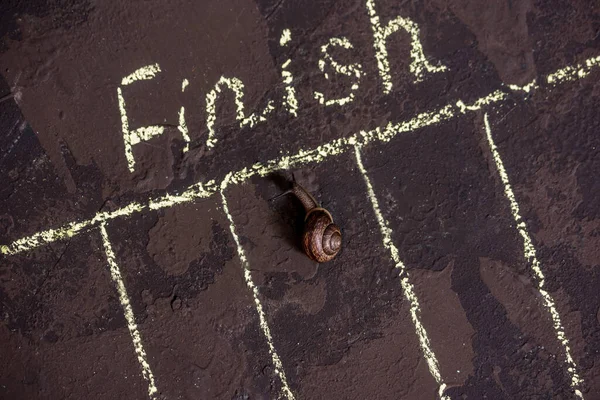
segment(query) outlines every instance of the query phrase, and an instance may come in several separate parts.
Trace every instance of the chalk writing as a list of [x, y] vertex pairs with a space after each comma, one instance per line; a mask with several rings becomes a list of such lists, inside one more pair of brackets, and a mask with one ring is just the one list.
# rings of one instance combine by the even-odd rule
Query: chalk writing
[[[412, 20], [398, 16], [383, 26], [375, 9], [375, 0], [367, 0], [366, 5], [372, 28], [378, 69], [383, 82], [383, 93], [389, 93], [393, 87], [390, 71], [386, 42], [390, 35], [402, 28], [409, 34], [411, 41], [409, 70], [414, 76], [414, 83], [422, 81], [426, 72], [434, 73], [446, 70], [444, 65], [434, 66], [427, 61], [421, 44], [419, 27]], [[216, 102], [224, 86], [233, 92], [236, 111], [236, 119], [239, 123], [240, 128], [248, 127], [252, 128], [259, 123], [267, 121], [267, 117], [275, 108], [271, 99], [261, 112], [246, 113], [243, 100], [244, 94], [244, 84], [239, 78], [222, 76], [211, 91], [206, 94], [206, 107], [208, 136], [206, 140], [207, 147], [213, 148], [218, 141], [216, 131]], [[338, 46], [348, 50], [354, 48], [346, 37], [331, 39], [321, 47], [322, 56], [317, 65], [329, 80], [329, 75], [325, 70], [327, 63], [337, 73], [353, 78], [350, 93], [345, 97], [329, 100], [321, 91], [313, 91], [314, 98], [321, 104], [327, 106], [342, 106], [353, 101], [363, 73], [362, 64], [354, 63], [344, 66], [332, 58], [328, 51], [331, 46]], [[156, 125], [143, 127], [130, 131], [126, 110], [126, 105], [122, 89], [118, 86], [117, 91], [127, 165], [132, 173], [135, 169], [135, 160], [133, 155], [132, 146], [143, 141], [147, 141], [164, 133], [164, 127]], [[293, 83], [293, 75], [289, 68], [292, 59], [288, 59], [281, 65], [281, 76], [284, 86], [283, 107], [294, 117], [298, 117], [298, 101]], [[153, 79], [161, 70], [159, 64], [152, 64], [140, 68], [121, 80], [122, 87], [138, 81]], [[183, 105], [179, 112], [178, 130], [186, 143], [183, 152], [189, 151], [190, 136], [185, 120], [185, 110]], [[279, 42], [281, 47], [286, 47], [292, 42], [291, 29], [283, 29]], [[186, 78], [182, 84], [182, 93], [190, 82]]]
[[[125, 148], [125, 155], [130, 173], [135, 171], [135, 160], [133, 155], [132, 146], [143, 141], [147, 141], [154, 137], [164, 133], [164, 127], [156, 125], [141, 127], [134, 130], [129, 130], [129, 123], [126, 111], [126, 105], [121, 86], [117, 88], [117, 94], [121, 118], [123, 139]], [[152, 64], [140, 68], [129, 75], [123, 78], [121, 83], [124, 87], [137, 81], [153, 79], [161, 70], [159, 64]], [[187, 133], [187, 129], [182, 108], [180, 112], [179, 119], [180, 123], [179, 130], [182, 134], [186, 144], [184, 151], [187, 151], [190, 139]], [[182, 91], [185, 87], [186, 86], [182, 86]]]
[[323, 72], [326, 79], [329, 79], [328, 73], [325, 70], [326, 63], [329, 63], [332, 68], [338, 73], [349, 77], [353, 77], [356, 79], [352, 84], [350, 93], [348, 96], [338, 99], [325, 100], [325, 97], [323, 93], [316, 91], [314, 93], [314, 97], [318, 100], [320, 104], [325, 104], [326, 106], [337, 105], [341, 106], [354, 100], [355, 97], [354, 92], [358, 89], [360, 80], [362, 73], [362, 66], [357, 63], [347, 65], [343, 65], [334, 60], [328, 52], [329, 46], [339, 46], [345, 49], [352, 49], [353, 47], [347, 38], [342, 37], [340, 38], [331, 38], [326, 45], [321, 46], [321, 51], [323, 54], [323, 58], [318, 61], [319, 69]]
[[236, 118], [240, 123], [240, 128], [247, 126], [254, 127], [257, 123], [266, 121], [266, 117], [274, 108], [273, 101], [270, 100], [264, 110], [260, 113], [252, 113], [246, 115], [243, 101], [244, 93], [244, 83], [239, 79], [234, 77], [232, 78], [221, 77], [213, 89], [206, 96], [207, 125], [209, 133], [206, 143], [208, 147], [214, 147], [217, 142], [215, 129], [216, 115], [216, 103], [217, 97], [222, 91], [222, 86], [225, 86], [234, 92], [236, 109]]
[[409, 69], [415, 78], [414, 83], [422, 82], [426, 71], [431, 73], [444, 71], [447, 69], [444, 65], [433, 66], [426, 59], [420, 39], [420, 31], [416, 23], [407, 18], [404, 18], [399, 16], [392, 20], [386, 25], [382, 26], [380, 19], [375, 9], [375, 0], [367, 0], [366, 5], [372, 28], [374, 37], [375, 54], [380, 75], [383, 82], [383, 90], [385, 94], [390, 93], [393, 86], [390, 70], [386, 41], [389, 36], [402, 28], [411, 36], [411, 46], [410, 55], [412, 59]]
[[[298, 101], [296, 97], [296, 91], [292, 84], [293, 80], [293, 76], [291, 72], [287, 69], [291, 63], [291, 59], [287, 59], [282, 65], [282, 71], [281, 73], [283, 82], [285, 86], [284, 105], [288, 112], [295, 117], [297, 117]], [[280, 46], [287, 46], [291, 40], [291, 33], [289, 29], [285, 29], [282, 34], [280, 41]]]
[[122, 79], [121, 84], [122, 86], [126, 86], [140, 80], [149, 80], [154, 78], [161, 70], [159, 64], [151, 64], [153, 65], [148, 65], [140, 68], [135, 71]]

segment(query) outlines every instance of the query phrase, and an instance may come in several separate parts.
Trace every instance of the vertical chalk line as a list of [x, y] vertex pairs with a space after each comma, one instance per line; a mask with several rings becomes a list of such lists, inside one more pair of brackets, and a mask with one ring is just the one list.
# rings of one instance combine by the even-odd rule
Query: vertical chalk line
[[568, 340], [553, 298], [544, 288], [545, 282], [545, 277], [541, 268], [541, 264], [537, 257], [537, 253], [532, 241], [525, 222], [520, 214], [520, 209], [509, 181], [508, 176], [492, 135], [487, 113], [485, 113], [484, 122], [487, 139], [496, 167], [504, 187], [504, 192], [510, 204], [511, 212], [518, 231], [523, 240], [523, 245], [524, 257], [532, 269], [532, 274], [536, 282], [538, 290], [543, 298], [543, 304], [552, 317], [553, 325], [558, 341], [562, 344], [565, 354], [565, 358], [568, 365], [567, 370], [571, 378], [571, 387], [578, 398], [584, 399], [580, 388], [583, 381], [579, 376], [577, 370], [577, 366], [572, 356]]
[[123, 309], [138, 361], [142, 369], [142, 374], [148, 385], [148, 394], [151, 399], [156, 399], [157, 389], [155, 384], [154, 377], [149, 364], [147, 360], [147, 356], [143, 346], [140, 333], [138, 329], [130, 302], [120, 270], [106, 230], [106, 223], [100, 224], [100, 230], [103, 244], [112, 279], [117, 289], [119, 296], [119, 300]]
[[392, 240], [392, 230], [382, 214], [372, 185], [362, 161], [359, 145], [354, 145], [355, 153], [358, 167], [364, 179], [374, 212], [380, 228], [384, 247], [389, 250], [392, 259], [398, 272], [403, 293], [410, 304], [410, 310], [411, 318], [415, 328], [423, 354], [429, 368], [430, 373], [436, 381], [439, 386], [438, 393], [439, 397], [444, 400], [449, 400], [449, 397], [444, 395], [446, 386], [441, 376], [437, 359], [431, 347], [428, 335], [420, 320], [420, 307], [418, 299], [414, 291], [414, 287], [409, 280], [409, 274], [404, 263], [400, 259], [399, 252]]
[[288, 400], [294, 400], [295, 398], [288, 384], [285, 372], [280, 358], [275, 348], [272, 334], [267, 322], [266, 315], [259, 297], [259, 291], [252, 279], [249, 263], [246, 256], [238, 235], [237, 235], [233, 218], [229, 210], [227, 201], [224, 193], [229, 183], [232, 173], [229, 173], [222, 182], [220, 192], [222, 199], [223, 209], [229, 221], [231, 233], [233, 237], [237, 248], [237, 252], [244, 270], [244, 276], [247, 286], [251, 290], [254, 300], [255, 305], [259, 318], [259, 324], [268, 344], [269, 350], [276, 373], [281, 381], [283, 393]]

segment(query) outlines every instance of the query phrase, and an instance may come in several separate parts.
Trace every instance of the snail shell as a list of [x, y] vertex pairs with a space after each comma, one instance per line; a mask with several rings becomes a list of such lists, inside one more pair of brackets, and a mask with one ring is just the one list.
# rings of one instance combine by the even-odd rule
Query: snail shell
[[325, 209], [320, 207], [312, 195], [299, 185], [294, 183], [291, 191], [302, 203], [306, 211], [305, 224], [302, 240], [302, 245], [303, 249], [309, 258], [318, 262], [326, 262], [332, 260], [340, 250], [342, 240], [340, 228], [333, 223], [333, 219], [330, 213]]
[[305, 225], [302, 242], [303, 249], [309, 258], [320, 263], [330, 261], [337, 255], [341, 248], [342, 241], [340, 228], [334, 224], [330, 214], [325, 209], [317, 207], [312, 209], [307, 215]]

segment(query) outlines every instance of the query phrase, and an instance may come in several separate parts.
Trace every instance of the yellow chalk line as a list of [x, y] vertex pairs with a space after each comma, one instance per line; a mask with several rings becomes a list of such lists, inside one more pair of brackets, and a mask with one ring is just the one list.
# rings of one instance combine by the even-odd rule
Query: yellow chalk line
[[250, 167], [231, 173], [230, 183], [237, 184], [241, 183], [256, 175], [264, 176], [276, 171], [308, 163], [319, 163], [330, 157], [344, 153], [356, 145], [363, 146], [375, 141], [387, 142], [399, 134], [413, 131], [418, 129], [437, 124], [450, 119], [459, 114], [465, 114], [470, 111], [478, 110], [487, 105], [504, 99], [508, 94], [500, 91], [496, 91], [475, 101], [472, 105], [467, 105], [460, 100], [453, 105], [448, 105], [436, 111], [422, 113], [410, 120], [400, 123], [390, 123], [384, 128], [379, 127], [369, 131], [363, 131], [345, 138], [340, 138], [312, 149], [302, 150], [295, 154], [278, 158], [264, 163], [256, 163]]
[[12, 255], [36, 248], [43, 244], [69, 238], [86, 231], [98, 225], [120, 217], [126, 217], [141, 212], [149, 210], [156, 210], [183, 203], [190, 202], [196, 199], [209, 197], [216, 192], [216, 186], [213, 179], [204, 184], [200, 183], [195, 184], [187, 188], [187, 190], [180, 194], [169, 194], [150, 200], [145, 204], [134, 202], [122, 208], [109, 212], [99, 212], [91, 219], [78, 222], [72, 222], [58, 229], [51, 229], [39, 232], [31, 236], [17, 240], [10, 245], [4, 245], [0, 247], [2, 253], [8, 255]]
[[516, 91], [520, 91], [525, 93], [529, 93], [539, 88], [539, 84], [538, 86], [537, 81], [535, 79], [529, 83], [522, 86], [517, 85], [513, 84], [509, 84], [507, 85], [511, 90]]
[[[242, 182], [255, 175], [263, 176], [274, 171], [284, 169], [303, 164], [321, 162], [327, 158], [341, 154], [358, 145], [363, 146], [375, 141], [386, 142], [401, 133], [405, 133], [447, 121], [459, 115], [464, 115], [471, 111], [477, 111], [489, 105], [503, 101], [509, 94], [500, 89], [476, 100], [473, 104], [468, 105], [460, 100], [433, 111], [421, 113], [409, 120], [398, 123], [389, 122], [385, 127], [379, 127], [369, 131], [362, 131], [349, 137], [336, 139], [312, 149], [301, 149], [296, 154], [288, 155], [262, 163], [256, 163], [239, 171], [231, 173], [230, 183], [236, 184]], [[130, 204], [121, 209], [108, 213], [104, 212], [96, 214], [92, 219], [79, 222], [71, 222], [59, 228], [45, 230], [17, 240], [8, 245], [0, 245], [0, 254], [12, 255], [32, 249], [44, 244], [71, 237], [102, 222], [122, 216], [128, 216], [149, 209], [157, 209], [208, 196], [217, 192], [215, 182], [211, 180], [205, 184], [198, 183], [190, 187], [181, 195], [168, 195], [169, 201], [152, 200], [146, 205], [135, 203]], [[592, 68], [600, 65], [600, 56], [588, 60], [573, 67], [566, 67], [551, 75], [561, 76], [561, 79], [553, 78], [552, 82], [556, 84], [587, 76]], [[201, 192], [197, 195], [193, 194], [197, 190]], [[566, 71], [571, 71], [569, 76]]]
[[372, 205], [376, 218], [378, 222], [383, 240], [384, 247], [390, 251], [391, 258], [395, 264], [405, 298], [409, 301], [411, 318], [415, 328], [423, 354], [429, 368], [430, 373], [439, 386], [438, 393], [441, 399], [450, 399], [443, 394], [446, 386], [441, 376], [437, 359], [431, 347], [427, 332], [421, 322], [419, 315], [421, 311], [418, 299], [414, 291], [414, 287], [409, 280], [409, 274], [404, 263], [400, 259], [399, 252], [392, 239], [392, 230], [382, 214], [372, 185], [362, 161], [359, 144], [354, 146], [357, 164], [367, 187], [367, 193]]
[[554, 329], [557, 336], [558, 341], [562, 344], [565, 354], [566, 361], [568, 365], [567, 369], [571, 378], [571, 386], [578, 398], [583, 399], [583, 395], [580, 389], [581, 383], [584, 381], [579, 377], [576, 364], [572, 357], [568, 340], [553, 298], [544, 288], [545, 282], [545, 276], [541, 269], [541, 265], [537, 257], [536, 249], [533, 244], [525, 222], [520, 214], [520, 209], [509, 181], [507, 173], [495, 143], [493, 139], [487, 113], [484, 116], [485, 129], [488, 143], [504, 187], [504, 192], [510, 204], [511, 212], [517, 228], [523, 240], [523, 245], [524, 257], [530, 265], [539, 291], [544, 301], [544, 305], [552, 317]]
[[244, 277], [247, 285], [253, 295], [255, 305], [259, 318], [259, 323], [268, 345], [273, 364], [275, 367], [275, 372], [281, 381], [283, 393], [288, 400], [293, 400], [295, 397], [288, 385], [287, 380], [280, 357], [276, 351], [270, 329], [267, 322], [266, 315], [259, 297], [259, 291], [252, 279], [251, 272], [248, 261], [235, 229], [233, 218], [229, 210], [227, 201], [224, 193], [230, 182], [231, 173], [229, 173], [222, 182], [220, 190], [224, 212], [229, 220], [231, 233], [236, 244], [237, 250], [244, 272]]
[[123, 309], [138, 361], [142, 369], [142, 374], [144, 378], [148, 383], [148, 394], [151, 399], [156, 399], [157, 389], [155, 384], [154, 377], [149, 364], [147, 360], [147, 356], [143, 346], [139, 330], [138, 329], [130, 302], [120, 270], [111, 244], [108, 235], [106, 228], [105, 223], [99, 224], [103, 244], [112, 279], [117, 289], [119, 296], [119, 300]]
[[584, 63], [578, 64], [574, 66], [568, 66], [561, 69], [547, 76], [547, 84], [558, 84], [570, 81], [573, 81], [584, 78], [591, 72], [592, 68], [597, 67], [600, 63], [600, 56], [587, 59]]

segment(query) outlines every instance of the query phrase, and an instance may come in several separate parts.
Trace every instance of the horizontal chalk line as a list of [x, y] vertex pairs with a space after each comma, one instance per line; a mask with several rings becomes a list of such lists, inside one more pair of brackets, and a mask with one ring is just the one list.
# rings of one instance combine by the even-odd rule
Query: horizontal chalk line
[[[411, 119], [397, 123], [390, 122], [384, 127], [379, 127], [369, 131], [362, 131], [348, 137], [336, 139], [313, 149], [301, 150], [295, 154], [289, 155], [262, 163], [257, 163], [236, 172], [229, 172], [224, 175], [229, 177], [229, 184], [239, 184], [256, 175], [263, 176], [275, 171], [309, 163], [319, 163], [330, 157], [353, 150], [355, 145], [364, 146], [373, 142], [387, 142], [399, 134], [410, 132], [429, 126], [436, 125], [472, 111], [481, 110], [486, 106], [504, 101], [511, 92], [502, 90], [497, 90], [480, 98], [471, 104], [466, 104], [460, 99], [436, 110], [419, 114]], [[45, 244], [72, 237], [113, 219], [121, 217], [127, 217], [144, 211], [161, 209], [202, 198], [206, 198], [218, 192], [219, 185], [212, 180], [205, 183], [195, 183], [180, 194], [170, 194], [157, 198], [151, 198], [144, 204], [135, 202], [112, 212], [99, 212], [93, 218], [78, 222], [71, 222], [59, 228], [45, 230], [17, 240], [8, 245], [0, 245], [0, 252], [7, 255], [12, 255], [31, 250]], [[540, 81], [556, 85], [585, 78], [592, 70], [600, 65], [600, 56], [585, 60], [582, 64], [561, 68]], [[522, 92], [518, 86], [510, 85], [511, 90], [518, 93]], [[529, 86], [528, 90], [538, 90], [539, 86]]]

